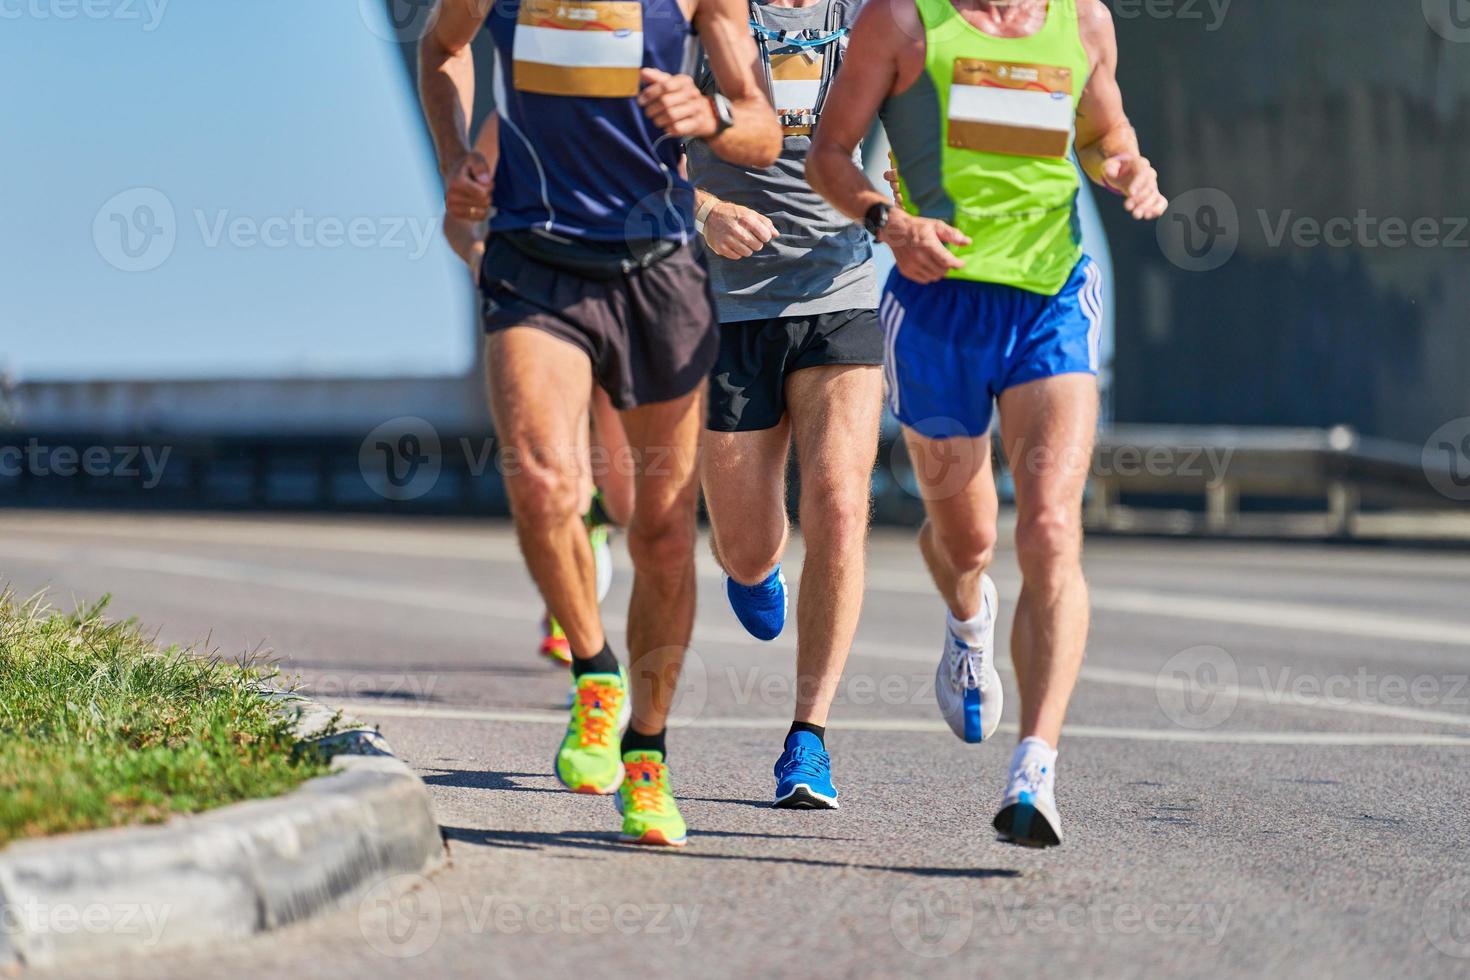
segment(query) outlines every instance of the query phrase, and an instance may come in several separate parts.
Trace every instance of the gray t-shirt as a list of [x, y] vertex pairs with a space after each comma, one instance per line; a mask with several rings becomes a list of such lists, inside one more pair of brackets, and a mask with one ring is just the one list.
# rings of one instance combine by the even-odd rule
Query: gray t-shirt
[[[756, 254], [739, 260], [724, 259], [705, 248], [721, 322], [808, 315], [854, 309], [874, 309], [879, 299], [868, 233], [838, 212], [810, 188], [803, 173], [811, 138], [788, 127], [781, 155], [773, 168], [752, 171], [717, 158], [702, 140], [689, 141], [686, 150], [692, 183], [721, 199], [755, 210], [770, 219], [780, 234]], [[846, 44], [837, 41], [808, 53], [773, 38], [766, 43], [776, 110], [817, 111], [822, 79], [833, 76]], [[778, 7], [759, 1], [759, 18], [768, 29], [819, 39], [835, 26], [850, 26], [861, 4], [839, 0], [822, 0], [812, 6], [797, 8]], [[705, 89], [714, 89], [707, 67], [701, 64], [700, 76]]]

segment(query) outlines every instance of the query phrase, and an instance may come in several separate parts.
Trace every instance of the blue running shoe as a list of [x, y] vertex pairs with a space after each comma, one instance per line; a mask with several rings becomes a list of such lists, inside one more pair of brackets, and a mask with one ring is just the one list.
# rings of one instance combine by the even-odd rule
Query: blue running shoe
[[779, 808], [806, 809], [838, 809], [838, 792], [831, 782], [830, 758], [819, 738], [810, 732], [798, 731], [788, 735], [783, 753], [775, 764], [774, 773], [777, 783], [774, 807]]
[[779, 563], [766, 579], [753, 586], [742, 585], [727, 575], [725, 579], [727, 595], [732, 608], [740, 622], [748, 632], [759, 640], [768, 641], [775, 639], [784, 628], [787, 612], [787, 585]]

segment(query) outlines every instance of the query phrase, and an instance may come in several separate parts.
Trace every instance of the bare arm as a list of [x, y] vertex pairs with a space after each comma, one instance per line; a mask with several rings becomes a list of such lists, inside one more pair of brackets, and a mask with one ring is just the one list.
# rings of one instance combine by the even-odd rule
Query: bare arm
[[446, 182], [446, 209], [452, 217], [472, 222], [484, 219], [488, 213], [492, 170], [484, 156], [470, 148], [468, 127], [474, 99], [474, 66], [470, 43], [480, 29], [489, 6], [484, 0], [438, 0], [438, 12], [432, 29], [422, 39], [419, 49], [419, 78], [420, 96], [441, 172]]
[[[485, 221], [466, 221], [446, 213], [443, 226], [445, 236], [451, 247], [469, 266], [472, 277], [477, 279], [480, 261], [483, 256], [488, 229]], [[498, 114], [492, 113], [485, 120], [475, 140], [474, 149], [484, 157], [492, 174], [498, 158]]]
[[1100, 0], [1080, 0], [1079, 17], [1084, 44], [1092, 62], [1092, 70], [1078, 105], [1076, 139], [1078, 161], [1091, 180], [1125, 197], [1125, 207], [1134, 218], [1146, 220], [1160, 217], [1169, 204], [1158, 188], [1158, 175], [1147, 158], [1142, 155], [1137, 134], [1124, 111], [1122, 95], [1116, 76], [1118, 46], [1111, 13]]
[[[923, 68], [922, 48], [915, 52], [915, 39], [924, 36], [911, 0], [869, 0], [854, 26], [846, 55], [818, 123], [805, 169], [808, 181], [833, 207], [855, 221], [862, 220], [874, 205], [891, 203], [888, 197], [876, 190], [853, 160], [855, 149], [868, 132], [885, 98], [912, 83]], [[888, 224], [878, 239], [891, 247], [900, 270], [909, 279], [923, 283], [936, 281], [964, 264], [946, 248], [946, 244], [968, 244], [970, 239], [940, 220], [913, 216], [896, 207], [889, 212]]]
[[647, 115], [669, 135], [681, 138], [705, 138], [712, 151], [726, 161], [759, 170], [773, 165], [782, 148], [782, 131], [756, 74], [758, 54], [748, 26], [748, 8], [745, 0], [697, 0], [692, 17], [720, 91], [731, 103], [735, 123], [717, 136], [718, 122], [711, 100], [701, 94], [690, 75], [670, 75], [649, 67], [642, 70], [643, 89], [638, 98]]

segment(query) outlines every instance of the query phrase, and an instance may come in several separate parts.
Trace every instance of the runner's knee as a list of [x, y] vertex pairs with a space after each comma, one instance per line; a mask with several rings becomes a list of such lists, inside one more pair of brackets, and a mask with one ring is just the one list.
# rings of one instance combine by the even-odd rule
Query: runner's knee
[[533, 526], [550, 526], [580, 515], [580, 508], [585, 495], [584, 478], [575, 468], [559, 466], [549, 462], [532, 460], [517, 468], [515, 472], [506, 474], [505, 482], [512, 511], [518, 520]]
[[937, 530], [931, 530], [935, 541], [953, 569], [961, 573], [984, 569], [990, 565], [993, 559], [996, 543], [996, 534], [993, 528], [976, 526], [969, 528], [940, 534]]
[[627, 543], [630, 558], [635, 568], [644, 573], [683, 573], [683, 569], [692, 559], [696, 537], [695, 519], [692, 511], [686, 514], [681, 511], [677, 513], [667, 512], [657, 516], [636, 515], [628, 530]]
[[718, 556], [724, 571], [738, 582], [749, 584], [761, 580], [780, 559], [785, 540], [784, 521], [770, 526], [736, 525], [717, 542]]
[[846, 545], [861, 541], [866, 535], [870, 518], [871, 502], [866, 481], [859, 486], [845, 486], [837, 482], [820, 482], [814, 485], [803, 485], [801, 511], [803, 537], [812, 540], [823, 540]]
[[1017, 559], [1023, 575], [1029, 582], [1041, 583], [1068, 573], [1079, 564], [1082, 538], [1080, 508], [1049, 505], [1019, 517], [1016, 530]]

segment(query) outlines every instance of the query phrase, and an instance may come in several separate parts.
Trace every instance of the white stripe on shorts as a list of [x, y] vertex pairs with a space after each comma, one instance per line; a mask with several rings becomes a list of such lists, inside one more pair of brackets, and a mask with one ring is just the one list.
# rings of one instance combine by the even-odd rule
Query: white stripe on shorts
[[1103, 315], [1102, 311], [1103, 301], [1101, 272], [1095, 261], [1089, 258], [1084, 272], [1085, 276], [1084, 283], [1079, 292], [1079, 305], [1089, 324], [1088, 335], [1089, 367], [1094, 373], [1100, 370], [1100, 345]]

